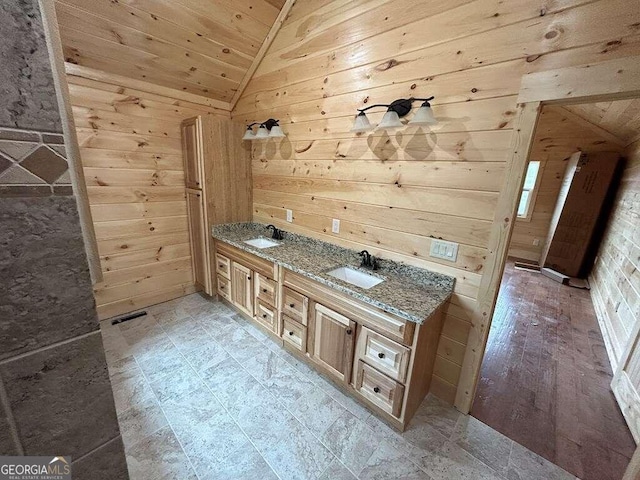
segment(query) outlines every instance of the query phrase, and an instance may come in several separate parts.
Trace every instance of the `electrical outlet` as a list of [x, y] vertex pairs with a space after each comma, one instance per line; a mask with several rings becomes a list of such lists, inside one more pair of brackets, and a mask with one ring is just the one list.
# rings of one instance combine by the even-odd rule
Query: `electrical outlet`
[[440, 240], [432, 240], [430, 250], [430, 255], [431, 257], [443, 259], [448, 261], [455, 262], [457, 259], [458, 248], [459, 244], [457, 243]]
[[533, 242], [533, 246], [539, 246], [540, 244], [540, 239], [536, 238], [534, 238], [532, 244]]
[[291, 222], [293, 221], [293, 217], [292, 210], [288, 209], [286, 211], [286, 220], [287, 222]]
[[340, 230], [340, 220], [338, 219], [333, 219], [332, 224], [332, 232], [337, 234]]

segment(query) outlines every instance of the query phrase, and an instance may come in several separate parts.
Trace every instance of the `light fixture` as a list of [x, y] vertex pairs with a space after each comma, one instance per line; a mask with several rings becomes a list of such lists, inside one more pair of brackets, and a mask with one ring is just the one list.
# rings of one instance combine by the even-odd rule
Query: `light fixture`
[[269, 137], [269, 133], [268, 130], [264, 124], [262, 124], [258, 129], [256, 135], [255, 134], [255, 139], [265, 139]]
[[247, 129], [243, 137], [242, 136], [242, 140], [253, 140], [255, 137], [255, 135], [253, 131], [251, 126], [247, 126]]
[[416, 112], [412, 119], [409, 123], [409, 125], [414, 125], [418, 126], [423, 125], [431, 125], [437, 123], [437, 121], [435, 118], [429, 101], [425, 101]]
[[351, 132], [363, 132], [371, 130], [376, 127], [370, 123], [365, 112], [373, 108], [382, 107], [387, 107], [387, 111], [377, 128], [388, 130], [402, 127], [404, 125], [399, 119], [405, 116], [411, 111], [413, 102], [418, 101], [424, 102], [414, 117], [410, 124], [415, 125], [429, 125], [437, 122], [434, 116], [429, 103], [434, 97], [427, 98], [418, 98], [400, 99], [396, 100], [390, 104], [375, 104], [362, 109], [358, 109], [359, 112], [355, 119]]
[[403, 126], [398, 113], [390, 108], [384, 115], [381, 122], [378, 126], [379, 129], [383, 129], [388, 130], [399, 128]]
[[[270, 138], [281, 138], [286, 136], [279, 125], [278, 120], [273, 119], [269, 119], [264, 122], [254, 122], [247, 125], [247, 130], [241, 140], [262, 140]], [[253, 128], [255, 125], [259, 125], [257, 132], [253, 134]]]
[[373, 130], [374, 126], [370, 124], [369, 120], [364, 111], [361, 111], [356, 117], [353, 128], [350, 130], [353, 132], [363, 132]]
[[279, 125], [274, 125], [271, 129], [269, 136], [269, 137], [274, 138], [281, 138], [286, 136]]

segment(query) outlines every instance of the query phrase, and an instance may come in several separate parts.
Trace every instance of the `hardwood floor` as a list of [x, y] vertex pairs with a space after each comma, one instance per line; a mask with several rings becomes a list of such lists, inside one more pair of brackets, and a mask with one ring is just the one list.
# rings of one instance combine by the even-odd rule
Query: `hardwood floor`
[[584, 480], [620, 480], [635, 449], [635, 444], [609, 387], [613, 375], [588, 291], [561, 285], [539, 274], [514, 269], [513, 262], [509, 262], [505, 271], [491, 328], [479, 384], [471, 414], [491, 427]]

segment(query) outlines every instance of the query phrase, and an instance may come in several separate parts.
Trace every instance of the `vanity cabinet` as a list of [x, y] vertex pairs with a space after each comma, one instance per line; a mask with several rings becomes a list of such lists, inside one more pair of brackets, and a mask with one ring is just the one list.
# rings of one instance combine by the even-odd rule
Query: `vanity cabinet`
[[271, 335], [293, 354], [304, 360], [335, 383], [338, 388], [360, 401], [397, 429], [403, 431], [429, 390], [442, 323], [442, 306], [420, 325], [383, 311], [379, 308], [245, 251], [215, 240], [218, 294]]
[[234, 261], [231, 266], [231, 299], [233, 304], [244, 313], [250, 316], [253, 316], [253, 293], [252, 272], [250, 269], [243, 265]]
[[309, 342], [308, 350], [310, 359], [339, 381], [348, 384], [351, 380], [351, 376], [356, 327], [356, 322], [316, 302], [311, 303], [311, 312]]

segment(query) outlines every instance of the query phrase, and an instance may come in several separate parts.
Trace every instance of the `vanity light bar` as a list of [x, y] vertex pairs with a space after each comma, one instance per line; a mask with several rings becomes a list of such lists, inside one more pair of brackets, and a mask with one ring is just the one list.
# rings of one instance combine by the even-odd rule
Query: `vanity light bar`
[[[286, 136], [279, 125], [279, 120], [269, 119], [264, 122], [254, 122], [248, 125], [242, 140], [261, 140], [271, 138], [281, 138]], [[253, 128], [255, 125], [259, 125], [257, 132], [254, 133]]]
[[375, 104], [362, 109], [358, 109], [358, 113], [355, 119], [351, 132], [364, 132], [373, 130], [377, 125], [371, 124], [365, 112], [373, 108], [382, 107], [386, 107], [387, 110], [377, 128], [385, 130], [390, 130], [405, 126], [399, 119], [405, 116], [411, 111], [413, 102], [418, 101], [423, 102], [412, 119], [408, 124], [416, 126], [425, 125], [431, 125], [437, 123], [436, 119], [431, 108], [430, 101], [435, 98], [432, 96], [428, 98], [418, 98], [398, 99], [389, 104]]

